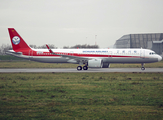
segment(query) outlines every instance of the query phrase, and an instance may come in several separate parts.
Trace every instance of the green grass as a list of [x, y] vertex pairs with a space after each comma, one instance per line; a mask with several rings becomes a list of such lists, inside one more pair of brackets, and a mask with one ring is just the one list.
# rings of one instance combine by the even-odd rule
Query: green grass
[[151, 119], [151, 120], [155, 119], [159, 120], [163, 118], [163, 73], [15, 73], [9, 74], [0, 74], [0, 119], [72, 119], [115, 119], [119, 120], [128, 119], [147, 119], [145, 120]]
[[24, 59], [13, 56], [9, 55], [0, 55], [0, 60], [24, 60]]
[[[58, 63], [60, 64], [54, 63], [43, 63], [31, 61], [0, 61], [0, 68], [75, 68], [79, 65], [77, 64], [70, 64], [68, 63], [62, 64]], [[113, 68], [141, 68], [141, 64], [111, 64], [110, 67]], [[150, 63], [143, 65], [147, 68], [163, 68], [163, 61], [159, 61], [161, 62], [154, 63]]]

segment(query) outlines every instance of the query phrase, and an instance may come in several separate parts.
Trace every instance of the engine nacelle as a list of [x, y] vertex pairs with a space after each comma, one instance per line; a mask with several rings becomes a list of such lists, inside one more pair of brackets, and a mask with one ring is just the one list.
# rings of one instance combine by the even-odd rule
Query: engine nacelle
[[88, 60], [88, 66], [91, 68], [101, 68], [103, 65], [103, 60], [99, 59], [91, 59], [93, 60]]
[[102, 69], [103, 68], [109, 68], [110, 67], [110, 63], [103, 63]]

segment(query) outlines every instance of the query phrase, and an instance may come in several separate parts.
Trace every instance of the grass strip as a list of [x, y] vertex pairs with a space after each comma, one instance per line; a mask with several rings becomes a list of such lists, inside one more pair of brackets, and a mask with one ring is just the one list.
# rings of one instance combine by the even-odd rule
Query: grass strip
[[0, 75], [0, 118], [3, 119], [119, 119], [159, 119], [163, 118], [163, 73], [14, 73], [10, 74], [4, 73]]

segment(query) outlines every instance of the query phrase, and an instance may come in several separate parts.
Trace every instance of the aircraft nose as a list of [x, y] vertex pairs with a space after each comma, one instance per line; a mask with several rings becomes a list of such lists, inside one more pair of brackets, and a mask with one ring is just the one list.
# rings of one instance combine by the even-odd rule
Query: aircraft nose
[[162, 57], [160, 56], [158, 56], [158, 61], [161, 61], [162, 59]]

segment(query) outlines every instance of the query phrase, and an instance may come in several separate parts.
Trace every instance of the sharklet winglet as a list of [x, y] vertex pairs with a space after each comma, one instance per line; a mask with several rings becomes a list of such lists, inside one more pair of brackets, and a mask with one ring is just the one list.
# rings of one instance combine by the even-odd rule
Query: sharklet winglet
[[55, 54], [50, 48], [46, 43], [46, 46], [51, 54]]

